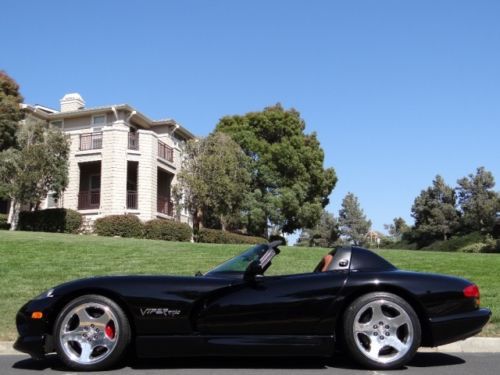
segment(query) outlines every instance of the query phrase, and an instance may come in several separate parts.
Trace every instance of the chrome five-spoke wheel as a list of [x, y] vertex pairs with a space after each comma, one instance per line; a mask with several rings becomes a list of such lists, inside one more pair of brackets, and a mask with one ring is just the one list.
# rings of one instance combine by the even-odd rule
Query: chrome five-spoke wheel
[[348, 308], [344, 324], [349, 325], [344, 328], [347, 346], [355, 358], [364, 365], [371, 368], [382, 368], [386, 369], [399, 367], [405, 364], [412, 358], [420, 343], [420, 326], [417, 315], [409, 304], [398, 296], [388, 293], [370, 293], [359, 298]]
[[130, 328], [125, 315], [118, 305], [111, 300], [102, 296], [90, 295], [77, 298], [68, 304], [59, 315], [56, 327], [56, 345], [58, 353], [65, 363], [74, 369], [95, 370], [107, 368], [116, 362], [122, 355], [130, 339]]
[[383, 363], [397, 360], [403, 357], [410, 349], [413, 339], [413, 326], [410, 318], [408, 314], [401, 306], [383, 299], [381, 299], [366, 304], [356, 315], [354, 319], [353, 326], [354, 339], [358, 348], [368, 357], [375, 361]]
[[116, 345], [118, 336], [120, 332], [116, 317], [109, 307], [100, 303], [84, 303], [73, 308], [65, 317], [62, 323], [59, 335], [64, 353], [75, 362], [82, 364], [89, 364], [100, 361], [107, 357], [114, 349]]

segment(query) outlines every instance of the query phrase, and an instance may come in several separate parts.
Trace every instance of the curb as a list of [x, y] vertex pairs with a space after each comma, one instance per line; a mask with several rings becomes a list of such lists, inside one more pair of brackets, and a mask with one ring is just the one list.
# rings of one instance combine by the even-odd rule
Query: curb
[[465, 340], [456, 342], [438, 347], [432, 348], [422, 348], [418, 350], [421, 352], [431, 352], [454, 353], [500, 353], [500, 338], [494, 337], [473, 337]]
[[[429, 352], [452, 353], [500, 353], [500, 338], [474, 337], [465, 340], [434, 348], [420, 348], [418, 352]], [[14, 341], [0, 341], [0, 355], [24, 355], [24, 353], [17, 351], [13, 348]]]

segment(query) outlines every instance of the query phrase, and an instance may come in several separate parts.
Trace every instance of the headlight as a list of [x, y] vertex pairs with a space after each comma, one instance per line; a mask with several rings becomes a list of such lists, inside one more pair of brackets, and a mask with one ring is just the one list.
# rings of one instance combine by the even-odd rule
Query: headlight
[[54, 288], [52, 288], [46, 291], [34, 298], [36, 300], [47, 298], [50, 298], [54, 296]]

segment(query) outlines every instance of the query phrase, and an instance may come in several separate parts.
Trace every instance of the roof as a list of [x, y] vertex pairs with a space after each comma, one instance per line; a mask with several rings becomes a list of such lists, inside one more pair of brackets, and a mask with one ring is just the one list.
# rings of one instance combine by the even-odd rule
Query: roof
[[57, 120], [67, 118], [75, 118], [84, 115], [89, 115], [97, 113], [110, 112], [121, 110], [127, 111], [131, 114], [134, 113], [133, 116], [134, 120], [144, 127], [149, 128], [166, 125], [174, 126], [178, 126], [176, 132], [181, 134], [188, 139], [193, 139], [197, 137], [176, 121], [169, 118], [157, 120], [152, 120], [147, 116], [127, 104], [120, 104], [92, 107], [72, 111], [60, 112], [54, 110], [40, 105], [24, 105], [23, 107], [48, 121]]

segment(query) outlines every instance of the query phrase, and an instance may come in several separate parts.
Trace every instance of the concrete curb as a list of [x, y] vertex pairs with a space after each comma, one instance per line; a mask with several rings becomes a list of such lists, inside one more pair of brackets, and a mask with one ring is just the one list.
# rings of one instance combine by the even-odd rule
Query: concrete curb
[[[434, 348], [423, 348], [419, 349], [419, 352], [430, 352], [453, 353], [500, 353], [500, 338], [474, 337], [465, 340]], [[16, 355], [25, 354], [15, 350], [13, 347], [14, 342], [8, 341], [0, 341], [0, 355]]]
[[434, 348], [422, 348], [418, 351], [425, 352], [431, 352], [454, 353], [500, 353], [500, 338], [482, 337], [474, 337], [464, 340]]

